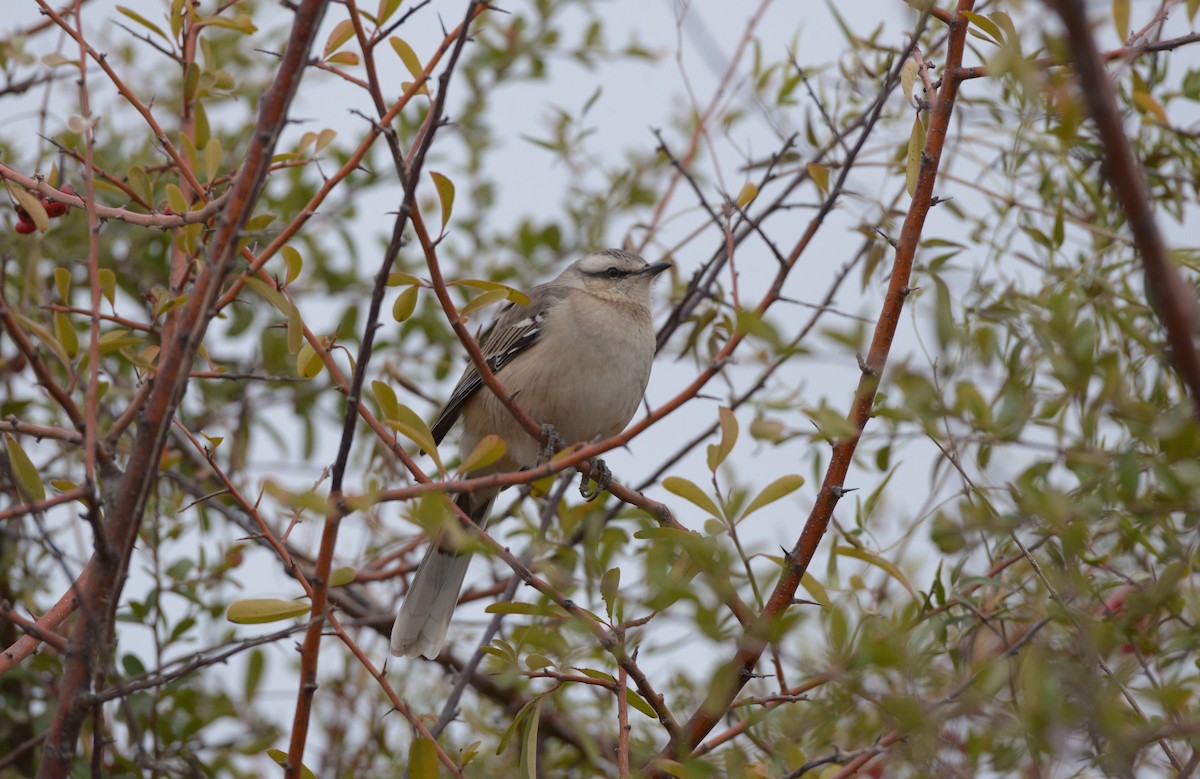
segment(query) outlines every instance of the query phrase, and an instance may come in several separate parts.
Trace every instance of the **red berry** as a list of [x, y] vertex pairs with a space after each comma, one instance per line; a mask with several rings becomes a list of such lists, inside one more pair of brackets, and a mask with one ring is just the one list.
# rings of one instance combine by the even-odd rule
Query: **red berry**
[[49, 218], [57, 218], [62, 216], [69, 211], [69, 207], [64, 203], [43, 199], [43, 205]]
[[74, 189], [70, 184], [65, 184], [59, 189], [63, 194], [72, 195], [77, 195], [77, 193]]
[[31, 221], [22, 218], [17, 221], [15, 228], [16, 232], [20, 234], [30, 234], [36, 231], [36, 225]]
[[30, 218], [27, 212], [23, 207], [18, 204], [17, 203], [14, 207], [19, 220], [26, 221], [30, 221]]

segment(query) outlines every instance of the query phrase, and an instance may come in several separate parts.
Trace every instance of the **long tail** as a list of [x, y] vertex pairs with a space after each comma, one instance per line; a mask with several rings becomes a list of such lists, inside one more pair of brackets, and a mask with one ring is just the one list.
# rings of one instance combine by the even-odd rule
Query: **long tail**
[[[410, 589], [401, 606], [391, 634], [391, 655], [414, 657], [418, 655], [433, 659], [442, 649], [471, 557], [469, 553], [453, 553], [442, 549], [443, 538], [440, 534], [431, 544], [414, 577]], [[455, 501], [481, 529], [486, 524], [492, 500], [490, 496], [473, 506], [479, 497], [463, 493]]]

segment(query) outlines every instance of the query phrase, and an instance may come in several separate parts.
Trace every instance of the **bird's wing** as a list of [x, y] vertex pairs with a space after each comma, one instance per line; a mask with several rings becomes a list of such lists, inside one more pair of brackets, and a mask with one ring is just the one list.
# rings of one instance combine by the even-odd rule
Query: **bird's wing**
[[[522, 307], [510, 302], [503, 307], [480, 339], [480, 346], [489, 367], [494, 374], [500, 374], [504, 367], [539, 340], [549, 311], [565, 297], [568, 290], [562, 287], [550, 287], [543, 285], [533, 289], [530, 294], [530, 302]], [[470, 363], [431, 427], [435, 442], [440, 443], [459, 416], [463, 405], [484, 383], [474, 365]]]

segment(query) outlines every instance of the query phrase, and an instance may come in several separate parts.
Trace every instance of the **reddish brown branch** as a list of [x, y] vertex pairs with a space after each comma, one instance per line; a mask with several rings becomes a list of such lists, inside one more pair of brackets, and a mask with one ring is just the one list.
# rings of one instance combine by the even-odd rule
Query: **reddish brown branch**
[[[739, 690], [745, 685], [774, 634], [779, 619], [792, 604], [798, 587], [830, 522], [834, 510], [845, 489], [844, 484], [856, 447], [871, 415], [871, 409], [907, 297], [914, 258], [925, 220], [933, 202], [933, 190], [959, 83], [953, 76], [962, 60], [968, 23], [963, 13], [972, 9], [973, 0], [959, 0], [957, 11], [950, 23], [946, 73], [930, 122], [913, 199], [898, 241], [888, 291], [865, 359], [849, 417], [855, 432], [847, 438], [837, 441], [818, 498], [793, 549], [787, 555], [781, 576], [767, 601], [765, 609], [746, 632], [733, 659], [718, 672], [707, 697], [685, 725], [681, 739], [673, 739], [658, 757], [674, 761], [691, 753], [728, 710]], [[661, 769], [653, 763], [647, 768], [652, 775], [661, 775]]]
[[1151, 198], [1140, 164], [1125, 133], [1113, 88], [1088, 24], [1085, 4], [1080, 0], [1051, 0], [1050, 4], [1062, 18], [1067, 31], [1070, 52], [1083, 94], [1105, 152], [1106, 170], [1112, 182], [1114, 191], [1126, 216], [1137, 249], [1142, 259], [1148, 298], [1163, 324], [1170, 347], [1170, 358], [1190, 391], [1193, 402], [1200, 414], [1200, 359], [1193, 338], [1194, 329], [1200, 325], [1200, 308], [1193, 288], [1167, 256], [1166, 247], [1155, 220]]
[[[80, 590], [80, 616], [72, 638], [57, 705], [47, 736], [39, 777], [64, 777], [71, 771], [79, 732], [85, 719], [93, 710], [90, 692], [102, 652], [106, 650], [129, 559], [158, 471], [157, 466], [177, 406], [188, 383], [190, 369], [215, 311], [214, 304], [235, 257], [239, 236], [260, 195], [280, 131], [283, 127], [328, 0], [306, 0], [297, 7], [292, 32], [273, 84], [262, 96], [257, 123], [239, 173], [230, 188], [228, 207], [219, 213], [214, 236], [208, 248], [209, 263], [200, 270], [170, 342], [164, 343], [159, 368], [142, 411], [141, 422], [130, 450], [127, 467], [106, 518], [104, 536], [97, 536], [87, 587]], [[120, 82], [101, 57], [98, 62], [117, 86]], [[147, 111], [147, 121], [158, 127]], [[180, 175], [187, 175], [187, 169], [181, 165]]]

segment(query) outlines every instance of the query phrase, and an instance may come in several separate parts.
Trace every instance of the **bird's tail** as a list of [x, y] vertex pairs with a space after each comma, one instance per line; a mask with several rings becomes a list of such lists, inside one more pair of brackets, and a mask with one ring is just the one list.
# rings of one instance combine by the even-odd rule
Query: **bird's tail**
[[[419, 655], [432, 659], [441, 651], [471, 557], [470, 553], [457, 553], [443, 549], [444, 537], [441, 533], [431, 544], [415, 575], [395, 621], [391, 635], [391, 655], [414, 657]], [[493, 497], [480, 501], [478, 497], [464, 492], [457, 497], [456, 502], [481, 529], [486, 523]]]

